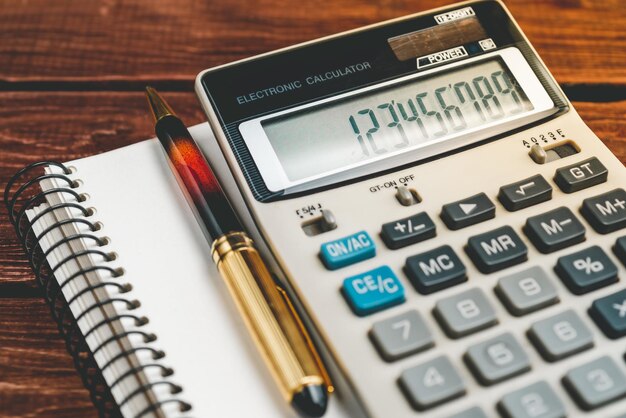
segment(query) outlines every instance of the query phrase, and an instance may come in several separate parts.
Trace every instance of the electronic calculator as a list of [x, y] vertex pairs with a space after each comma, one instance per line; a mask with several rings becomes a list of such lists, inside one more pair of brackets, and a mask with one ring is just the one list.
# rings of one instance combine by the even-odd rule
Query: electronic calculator
[[287, 48], [202, 72], [196, 80], [196, 89], [239, 190], [226, 190], [231, 196], [240, 193], [248, 209], [249, 225], [280, 278], [298, 298], [333, 368], [339, 396], [352, 396], [364, 416], [381, 418], [428, 417], [486, 417], [531, 418], [586, 417], [609, 418], [626, 417], [626, 291], [622, 281], [626, 274], [626, 169], [582, 121], [503, 4], [496, 1], [475, 1], [417, 14]]

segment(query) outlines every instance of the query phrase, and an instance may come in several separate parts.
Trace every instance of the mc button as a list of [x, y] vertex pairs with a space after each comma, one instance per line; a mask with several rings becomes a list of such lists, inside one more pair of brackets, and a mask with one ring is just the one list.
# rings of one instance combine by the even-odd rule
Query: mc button
[[344, 280], [342, 290], [345, 297], [355, 314], [362, 316], [402, 303], [405, 300], [404, 289], [398, 278], [388, 266], [382, 266], [364, 273], [349, 277]]

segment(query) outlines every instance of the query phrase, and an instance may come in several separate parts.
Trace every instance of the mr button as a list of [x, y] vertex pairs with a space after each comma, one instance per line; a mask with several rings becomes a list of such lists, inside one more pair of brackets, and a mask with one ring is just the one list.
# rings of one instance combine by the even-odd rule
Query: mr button
[[515, 232], [510, 226], [504, 226], [497, 229], [481, 234], [469, 238], [466, 251], [478, 269], [483, 273], [491, 273], [514, 265], [526, 261], [528, 251], [526, 246]]
[[382, 266], [367, 272], [346, 278], [343, 283], [342, 291], [348, 303], [356, 315], [363, 316], [401, 303], [405, 301], [404, 288], [392, 270], [387, 266]]

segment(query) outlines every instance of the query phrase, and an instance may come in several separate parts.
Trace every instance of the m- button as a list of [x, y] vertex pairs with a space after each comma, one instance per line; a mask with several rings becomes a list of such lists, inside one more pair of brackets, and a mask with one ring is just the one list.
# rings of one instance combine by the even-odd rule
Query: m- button
[[528, 218], [523, 230], [539, 251], [545, 254], [579, 243], [585, 240], [585, 228], [575, 216], [569, 208], [565, 207], [561, 207], [542, 214]]
[[602, 183], [606, 181], [608, 176], [608, 170], [597, 158], [593, 157], [575, 164], [557, 169], [554, 180], [561, 190], [566, 193], [571, 193]]
[[513, 229], [509, 226], [504, 226], [497, 229], [478, 235], [469, 238], [466, 251], [478, 269], [483, 273], [489, 273], [497, 271], [525, 261], [527, 260], [527, 248]]

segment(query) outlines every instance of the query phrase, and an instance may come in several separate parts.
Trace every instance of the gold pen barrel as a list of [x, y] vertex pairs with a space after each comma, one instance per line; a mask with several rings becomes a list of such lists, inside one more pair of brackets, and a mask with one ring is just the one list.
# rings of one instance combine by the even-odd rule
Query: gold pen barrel
[[324, 385], [329, 393], [333, 390], [327, 373], [304, 326], [298, 317], [284, 290], [277, 286], [249, 237], [243, 232], [228, 233], [217, 239], [212, 245], [212, 256], [247, 326], [280, 388], [282, 394], [286, 401], [291, 403], [295, 394], [301, 392], [307, 385]]

